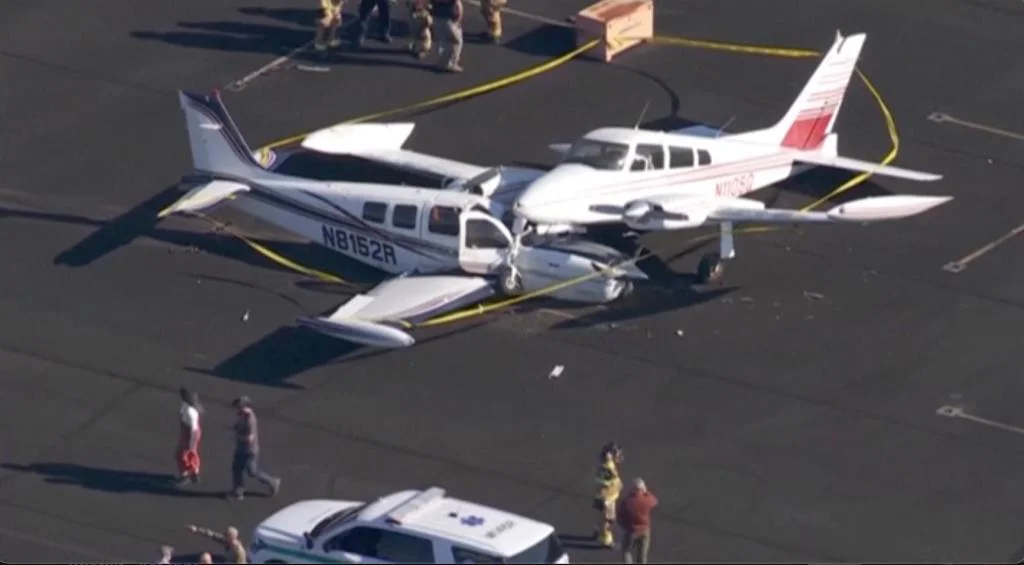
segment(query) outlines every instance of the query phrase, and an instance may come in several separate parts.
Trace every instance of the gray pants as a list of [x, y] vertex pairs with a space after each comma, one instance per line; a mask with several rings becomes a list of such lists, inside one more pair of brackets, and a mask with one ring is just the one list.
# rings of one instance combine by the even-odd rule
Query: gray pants
[[[438, 63], [447, 67], [456, 66], [460, 64], [461, 55], [463, 47], [463, 32], [461, 23], [450, 19], [442, 18], [435, 18], [433, 24], [433, 32], [438, 53], [442, 59]], [[446, 60], [444, 57], [446, 48], [448, 52]]]
[[640, 534], [633, 534], [626, 531], [623, 546], [623, 557], [625, 565], [635, 563], [644, 564], [648, 563], [648, 556], [650, 545], [650, 531]]

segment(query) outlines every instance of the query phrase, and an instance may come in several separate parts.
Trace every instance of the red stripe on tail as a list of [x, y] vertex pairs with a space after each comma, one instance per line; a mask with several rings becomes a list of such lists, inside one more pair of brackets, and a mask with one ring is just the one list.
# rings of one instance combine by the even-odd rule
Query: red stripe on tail
[[782, 142], [782, 147], [804, 150], [810, 150], [815, 149], [822, 145], [826, 137], [826, 130], [833, 114], [827, 113], [814, 118], [798, 119], [792, 124]]

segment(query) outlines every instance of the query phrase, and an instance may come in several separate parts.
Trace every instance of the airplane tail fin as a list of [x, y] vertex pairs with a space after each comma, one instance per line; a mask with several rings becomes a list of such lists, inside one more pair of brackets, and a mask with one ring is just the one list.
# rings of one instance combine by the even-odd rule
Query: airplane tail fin
[[179, 91], [179, 103], [185, 115], [194, 169], [199, 172], [234, 177], [247, 178], [266, 175], [267, 171], [261, 165], [239, 132], [234, 122], [220, 98], [219, 92], [215, 91], [209, 95], [202, 95]]
[[784, 117], [770, 130], [774, 142], [786, 148], [800, 150], [814, 150], [821, 149], [832, 130], [853, 75], [867, 35], [862, 33], [844, 37], [837, 31], [835, 42], [823, 58], [816, 70]]

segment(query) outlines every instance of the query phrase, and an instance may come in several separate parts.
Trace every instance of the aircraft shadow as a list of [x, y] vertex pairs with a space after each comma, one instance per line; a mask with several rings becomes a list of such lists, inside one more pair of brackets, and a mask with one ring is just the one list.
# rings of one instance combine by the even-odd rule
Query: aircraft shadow
[[[177, 22], [178, 29], [170, 31], [136, 30], [129, 33], [132, 38], [148, 41], [158, 41], [182, 47], [230, 52], [259, 53], [279, 56], [291, 53], [312, 40], [317, 10], [285, 9], [264, 9], [253, 7], [246, 7], [239, 10], [245, 16], [264, 16], [288, 25], [235, 21]], [[351, 57], [349, 43], [345, 41], [341, 48], [328, 57], [306, 50], [291, 56], [292, 63], [306, 63], [339, 62], [352, 65], [385, 66], [397, 66], [429, 71], [436, 71], [432, 66], [422, 64], [410, 58], [401, 39], [409, 35], [408, 25], [402, 19], [392, 18], [391, 32], [396, 41], [389, 46], [374, 47], [372, 41], [357, 51], [358, 57]], [[343, 15], [343, 28], [339, 33], [344, 40], [355, 37], [357, 14], [346, 11]], [[366, 57], [370, 55], [389, 55], [393, 57]]]
[[633, 295], [622, 301], [610, 304], [608, 308], [579, 317], [562, 321], [550, 328], [554, 330], [566, 330], [608, 326], [659, 314], [687, 308], [723, 297], [737, 290], [739, 286], [701, 288], [689, 286], [684, 288], [670, 289], [662, 287], [639, 287]]
[[43, 220], [90, 225], [95, 225], [100, 228], [70, 248], [58, 254], [53, 260], [54, 264], [72, 267], [86, 266], [98, 259], [130, 243], [139, 237], [150, 233], [156, 224], [159, 211], [175, 202], [181, 196], [181, 185], [177, 183], [165, 188], [114, 219], [103, 222], [77, 216], [28, 212], [13, 210], [5, 210], [3, 215], [16, 215], [30, 219], [34, 215]]
[[[495, 47], [502, 48], [529, 55], [544, 57], [555, 57], [563, 55], [576, 48], [575, 29], [548, 24], [542, 24], [537, 27], [512, 39], [503, 42]], [[466, 33], [466, 42], [480, 44], [490, 43], [483, 31], [476, 33]]]
[[[18, 209], [0, 208], [0, 219], [7, 217], [97, 227], [97, 231], [69, 249], [62, 252], [54, 259], [54, 264], [75, 267], [86, 266], [141, 237], [177, 246], [184, 252], [202, 252], [241, 262], [256, 267], [289, 273], [293, 271], [259, 254], [238, 238], [224, 232], [197, 232], [153, 227], [150, 222], [138, 222], [131, 215], [126, 222], [119, 218], [107, 221], [75, 215], [39, 212]], [[383, 276], [370, 268], [311, 243], [283, 242], [259, 238], [249, 239], [305, 266], [329, 273], [343, 272], [345, 281], [357, 286], [376, 284]], [[321, 292], [343, 288], [344, 292], [351, 293], [352, 287], [322, 282], [298, 281], [296, 286]]]
[[[395, 352], [385, 349], [370, 348], [321, 334], [300, 326], [288, 326], [279, 328], [209, 369], [186, 365], [185, 370], [239, 382], [286, 389], [301, 390], [305, 387], [289, 382], [288, 379], [315, 368], [362, 360]], [[453, 323], [451, 327], [426, 328], [413, 331], [418, 343], [414, 347], [474, 330], [492, 322], [494, 318], [485, 316], [474, 322]]]
[[192, 498], [210, 498], [222, 496], [222, 492], [197, 491], [193, 487], [179, 488], [174, 485], [175, 477], [170, 474], [163, 474], [92, 467], [70, 463], [56, 462], [38, 462], [26, 465], [6, 463], [0, 466], [7, 470], [36, 473], [45, 477], [46, 483], [76, 485], [86, 489], [115, 493], [141, 493]]

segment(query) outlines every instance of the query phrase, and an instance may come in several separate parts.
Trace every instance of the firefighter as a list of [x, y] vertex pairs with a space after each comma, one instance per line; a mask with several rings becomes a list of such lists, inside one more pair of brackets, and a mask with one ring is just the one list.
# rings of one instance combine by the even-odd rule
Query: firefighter
[[176, 454], [179, 476], [179, 485], [183, 485], [189, 482], [199, 483], [200, 467], [199, 445], [201, 437], [201, 428], [200, 421], [201, 407], [197, 395], [186, 388], [181, 386], [179, 393], [182, 402], [179, 413], [179, 439]]
[[609, 442], [601, 450], [595, 476], [597, 487], [594, 502], [594, 508], [600, 512], [600, 519], [594, 533], [598, 543], [605, 548], [612, 548], [614, 544], [613, 526], [616, 519], [615, 511], [622, 488], [622, 482], [618, 467], [623, 459], [623, 453], [620, 447], [614, 442]]
[[314, 41], [314, 49], [319, 52], [325, 52], [329, 47], [334, 48], [340, 46], [340, 41], [338, 33], [342, 23], [342, 9], [344, 0], [320, 0], [320, 14], [316, 24], [316, 29]]
[[240, 540], [238, 529], [230, 525], [223, 534], [209, 529], [190, 524], [185, 527], [190, 532], [209, 538], [222, 546], [226, 553], [231, 559], [230, 563], [243, 564], [248, 563], [248, 557], [244, 543]]
[[508, 0], [481, 0], [480, 4], [481, 12], [486, 24], [487, 29], [484, 33], [485, 38], [494, 43], [500, 43], [502, 32], [502, 25], [501, 12], [507, 6]]
[[410, 13], [411, 33], [411, 38], [408, 47], [409, 51], [415, 56], [420, 59], [425, 58], [430, 52], [432, 45], [432, 40], [431, 27], [433, 23], [433, 19], [430, 13], [430, 0], [406, 0], [407, 6]]

